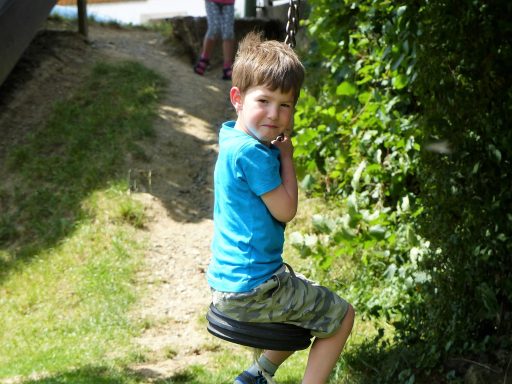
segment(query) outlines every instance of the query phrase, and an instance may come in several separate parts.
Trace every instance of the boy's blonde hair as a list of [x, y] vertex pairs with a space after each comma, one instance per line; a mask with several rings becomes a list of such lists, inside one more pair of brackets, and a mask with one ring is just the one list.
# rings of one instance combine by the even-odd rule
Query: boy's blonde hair
[[274, 91], [277, 89], [284, 93], [293, 92], [294, 96], [294, 102], [297, 102], [304, 79], [305, 71], [303, 66], [293, 49], [284, 43], [273, 40], [264, 40], [261, 33], [251, 32], [244, 37], [241, 42], [238, 49], [233, 67], [232, 76], [232, 85], [239, 88], [242, 93], [246, 91], [251, 87], [260, 86], [265, 86]]

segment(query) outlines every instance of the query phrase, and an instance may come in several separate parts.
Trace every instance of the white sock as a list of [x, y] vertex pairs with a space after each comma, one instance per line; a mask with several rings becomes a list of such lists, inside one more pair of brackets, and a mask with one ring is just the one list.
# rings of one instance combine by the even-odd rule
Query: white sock
[[251, 375], [256, 376], [258, 375], [258, 372], [260, 372], [262, 368], [269, 374], [273, 377], [278, 368], [278, 366], [273, 363], [269, 360], [262, 354], [259, 358], [257, 362], [256, 364], [256, 362], [248, 369], [247, 370]]

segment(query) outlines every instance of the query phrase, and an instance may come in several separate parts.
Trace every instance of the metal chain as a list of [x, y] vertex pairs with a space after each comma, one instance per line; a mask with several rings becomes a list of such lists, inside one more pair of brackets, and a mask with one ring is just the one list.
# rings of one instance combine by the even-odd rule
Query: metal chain
[[288, 44], [291, 48], [295, 48], [296, 44], [295, 36], [298, 30], [299, 24], [299, 14], [300, 0], [289, 0], [288, 18], [286, 28], [286, 34], [285, 43]]

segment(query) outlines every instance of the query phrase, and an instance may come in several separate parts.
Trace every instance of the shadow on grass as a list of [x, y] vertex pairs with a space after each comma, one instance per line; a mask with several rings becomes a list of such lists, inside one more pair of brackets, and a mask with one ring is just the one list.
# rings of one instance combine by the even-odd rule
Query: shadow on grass
[[152, 127], [158, 98], [164, 83], [157, 74], [134, 62], [125, 62], [117, 65], [98, 63], [84, 86], [72, 99], [55, 104], [53, 111], [44, 127], [36, 132], [27, 133], [22, 144], [10, 148], [1, 170], [8, 180], [0, 188], [0, 273], [0, 284], [6, 272], [20, 261], [29, 261], [35, 254], [54, 245], [73, 231], [78, 221], [87, 217], [87, 212], [83, 211], [81, 204], [93, 191], [122, 183], [126, 177], [121, 171], [127, 153], [134, 150], [134, 142], [152, 134]]
[[22, 384], [137, 384], [141, 383], [164, 384], [176, 384], [180, 383], [199, 384], [220, 384], [225, 382], [225, 380], [212, 378], [212, 374], [197, 366], [193, 366], [185, 371], [181, 371], [166, 377], [163, 376], [157, 372], [149, 370], [144, 370], [143, 373], [133, 371], [129, 369], [121, 370], [115, 370], [105, 367], [86, 367], [66, 372], [35, 379], [28, 379], [16, 381]]
[[135, 378], [131, 378], [121, 372], [116, 373], [106, 368], [100, 367], [86, 367], [64, 373], [60, 373], [42, 378], [34, 379], [28, 379], [20, 381], [20, 383], [27, 384], [62, 384], [66, 383], [83, 384], [108, 384], [131, 383], [141, 383]]
[[[130, 158], [144, 164], [144, 145], [150, 145], [154, 137], [154, 125], [166, 85], [162, 77], [133, 61], [114, 65], [98, 63], [89, 77], [71, 99], [55, 104], [46, 124], [40, 113], [33, 116], [39, 123], [24, 124], [25, 120], [13, 117], [8, 100], [25, 87], [40, 87], [39, 79], [28, 76], [31, 62], [34, 66], [51, 59], [43, 47], [58, 43], [50, 52], [58, 52], [59, 37], [65, 40], [65, 36], [57, 34], [41, 34], [31, 43], [30, 56], [21, 60], [24, 65], [18, 82], [10, 78], [0, 101], [0, 178], [0, 285], [8, 272], [20, 262], [30, 261], [35, 255], [53, 246], [73, 232], [78, 222], [87, 217], [80, 204], [94, 191], [124, 184], [126, 188], [132, 187], [131, 182], [137, 179], [137, 170], [131, 172]], [[176, 159], [171, 152], [164, 154], [163, 163], [173, 164], [182, 161], [194, 164], [194, 169], [185, 169], [186, 177], [181, 185], [173, 184], [172, 175], [154, 174], [153, 178], [161, 181], [153, 194], [163, 202], [170, 215], [178, 221], [193, 222], [210, 218], [212, 197], [208, 173], [215, 155], [210, 148], [213, 144], [182, 131], [180, 118], [170, 114], [166, 128], [172, 130], [176, 143], [193, 142], [193, 152], [187, 159]], [[28, 99], [17, 107], [16, 116], [30, 116], [32, 107], [42, 101]], [[174, 188], [178, 191], [169, 199], [166, 189]], [[48, 94], [48, 104], [53, 99]], [[205, 109], [197, 106], [197, 111]]]
[[[116, 371], [106, 367], [87, 367], [36, 379], [29, 379], [17, 381], [21, 384], [139, 384], [143, 383], [162, 384], [177, 384], [181, 383], [194, 384], [224, 384], [232, 381], [237, 373], [228, 373], [223, 377], [218, 376], [206, 370], [200, 366], [191, 366], [187, 370], [178, 372], [169, 376], [163, 376], [157, 372], [145, 370], [143, 374], [128, 369]], [[280, 384], [296, 384], [296, 381], [287, 380], [285, 381], [280, 381]]]

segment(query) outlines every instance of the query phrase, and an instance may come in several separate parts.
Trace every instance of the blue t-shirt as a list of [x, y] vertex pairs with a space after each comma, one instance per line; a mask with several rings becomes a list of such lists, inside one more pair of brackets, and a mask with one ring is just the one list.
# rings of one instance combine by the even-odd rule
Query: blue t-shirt
[[284, 239], [284, 225], [273, 217], [260, 196], [275, 189], [281, 184], [279, 150], [273, 146], [267, 147], [251, 136], [234, 128], [236, 122], [230, 121], [223, 124], [219, 134], [219, 152], [214, 173], [214, 233], [211, 250], [212, 256], [207, 274], [208, 283], [214, 289], [225, 292], [246, 292], [266, 281], [283, 264], [282, 255]]

